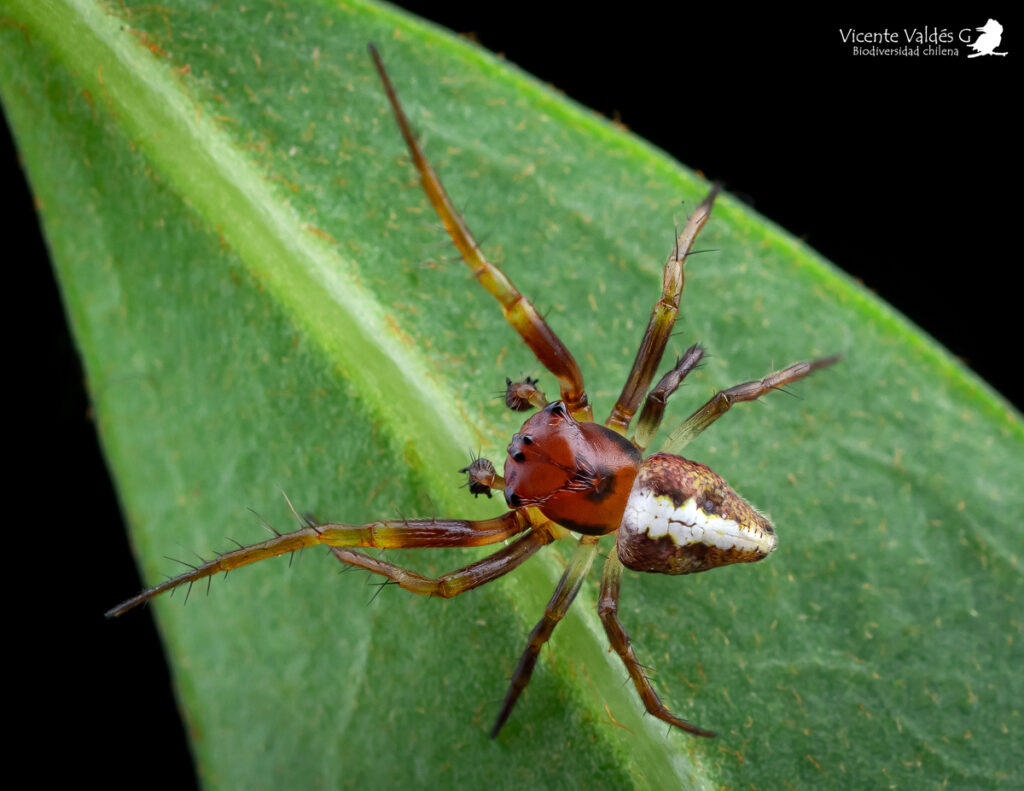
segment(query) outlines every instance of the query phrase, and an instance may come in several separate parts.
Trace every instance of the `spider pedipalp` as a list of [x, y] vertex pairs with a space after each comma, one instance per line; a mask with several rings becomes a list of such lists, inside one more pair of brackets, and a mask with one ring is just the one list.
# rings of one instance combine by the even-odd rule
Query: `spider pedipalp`
[[543, 408], [548, 402], [546, 396], [537, 386], [539, 380], [527, 376], [523, 381], [515, 382], [506, 377], [505, 405], [510, 409], [519, 412]]
[[470, 492], [475, 497], [482, 494], [492, 498], [491, 489], [504, 489], [504, 479], [496, 473], [495, 467], [491, 461], [482, 457], [473, 457], [470, 464], [457, 472], [466, 474], [468, 479], [466, 485]]

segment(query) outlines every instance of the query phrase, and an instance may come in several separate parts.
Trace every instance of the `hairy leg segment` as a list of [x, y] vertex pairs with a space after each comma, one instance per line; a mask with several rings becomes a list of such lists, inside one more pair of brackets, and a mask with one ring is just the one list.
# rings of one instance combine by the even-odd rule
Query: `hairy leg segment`
[[480, 521], [427, 519], [421, 520], [379, 521], [360, 526], [331, 523], [305, 526], [293, 532], [280, 533], [265, 541], [219, 554], [215, 558], [149, 589], [111, 609], [106, 614], [107, 618], [117, 616], [163, 593], [183, 585], [190, 586], [200, 580], [263, 560], [318, 545], [333, 547], [363, 547], [380, 549], [483, 546], [506, 540], [532, 527], [528, 511], [520, 509], [508, 512], [498, 517]]

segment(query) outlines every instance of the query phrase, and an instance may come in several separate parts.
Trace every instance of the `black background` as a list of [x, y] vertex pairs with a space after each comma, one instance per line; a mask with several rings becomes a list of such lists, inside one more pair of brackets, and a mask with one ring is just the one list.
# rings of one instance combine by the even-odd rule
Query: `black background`
[[[1013, 59], [1021, 56], [1013, 18], [999, 6], [957, 15], [837, 14], [827, 20], [763, 11], [756, 17], [735, 8], [652, 10], [639, 3], [621, 5], [616, 14], [553, 12], [542, 4], [483, 10], [446, 3], [443, 13], [423, 2], [405, 6], [459, 32], [472, 32], [481, 43], [579, 102], [622, 122], [639, 135], [705, 174], [811, 245], [908, 316], [1019, 406], [1022, 400], [1017, 348], [1020, 256], [1010, 245], [1020, 223], [1013, 188], [1019, 177], [1008, 110], [1020, 101], [1008, 78]], [[102, 621], [103, 610], [140, 587], [119, 522], [119, 511], [93, 431], [74, 344], [70, 341], [30, 197], [13, 152], [5, 156], [9, 260], [19, 282], [11, 315], [32, 317], [9, 336], [17, 348], [30, 337], [25, 364], [17, 370], [17, 424], [32, 428], [14, 462], [30, 476], [17, 498], [31, 509], [23, 523], [10, 527], [36, 536], [22, 551], [39, 562], [18, 593], [32, 605], [13, 608], [32, 677], [44, 679], [29, 729], [60, 730], [73, 740], [63, 746], [68, 763], [116, 788], [138, 782], [132, 766], [141, 760], [177, 788], [195, 782], [155, 632], [146, 612], [112, 624]], [[982, 25], [991, 14], [1003, 23], [1006, 58], [854, 58], [839, 36], [839, 28], [870, 30], [934, 27], [958, 30]], [[112, 731], [97, 724], [106, 718], [128, 724], [119, 744], [98, 741]], [[47, 524], [62, 527], [57, 537], [44, 531]]]

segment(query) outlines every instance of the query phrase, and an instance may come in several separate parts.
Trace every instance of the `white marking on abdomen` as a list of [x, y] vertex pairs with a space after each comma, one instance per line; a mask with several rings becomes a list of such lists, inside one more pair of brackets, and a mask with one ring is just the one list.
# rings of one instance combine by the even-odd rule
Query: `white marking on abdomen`
[[668, 535], [677, 546], [701, 544], [722, 549], [736, 549], [744, 551], [755, 551], [763, 555], [769, 554], [774, 548], [776, 540], [774, 534], [768, 533], [755, 526], [747, 526], [715, 514], [709, 514], [698, 507], [694, 498], [690, 498], [677, 508], [668, 495], [658, 496], [649, 491], [633, 491], [628, 501], [622, 524], [628, 531], [640, 534], [645, 533], [653, 540]]

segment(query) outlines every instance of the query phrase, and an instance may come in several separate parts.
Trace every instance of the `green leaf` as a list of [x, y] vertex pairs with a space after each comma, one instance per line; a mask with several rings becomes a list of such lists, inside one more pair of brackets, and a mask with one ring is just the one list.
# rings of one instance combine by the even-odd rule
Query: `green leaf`
[[[82, 0], [8, 0], [0, 59], [0, 87], [32, 181], [88, 376], [99, 428], [148, 580], [172, 569], [162, 555], [224, 548], [224, 535], [250, 542], [261, 535], [249, 505], [280, 526], [289, 518], [279, 487], [304, 511], [354, 523], [400, 514], [492, 515], [501, 504], [468, 499], [454, 473], [472, 449], [498, 459], [519, 420], [492, 397], [508, 374], [537, 373], [536, 363], [448, 247], [413, 176], [364, 48], [376, 40], [428, 151], [477, 235], [578, 356], [599, 415], [611, 408], [658, 290], [666, 227], [680, 199], [697, 200], [707, 187], [672, 161], [469, 45], [376, 5], [258, 1], [198, 9], [188, 2], [98, 5]], [[280, 561], [241, 571], [189, 607], [155, 605], [203, 777], [209, 785], [237, 788], [446, 786], [623, 788], [810, 785], [1007, 787], [1021, 780], [1016, 754], [1022, 657], [1019, 612], [1024, 431], [1016, 414], [935, 345], [800, 244], [724, 197], [702, 242], [720, 253], [690, 262], [680, 348], [698, 337], [715, 355], [670, 406], [670, 424], [718, 388], [763, 374], [764, 365], [842, 351], [844, 362], [797, 386], [803, 400], [776, 397], [731, 413], [687, 449], [774, 516], [782, 545], [768, 562], [683, 579], [631, 574], [623, 584], [623, 618], [660, 691], [678, 714], [721, 733], [717, 741], [697, 741], [646, 719], [596, 619], [592, 580], [546, 650], [531, 685], [498, 741], [486, 738], [498, 699], [565, 558], [551, 549], [500, 583], [446, 603], [387, 591], [372, 605], [360, 574], [338, 576], [331, 560], [311, 553], [292, 568]], [[483, 551], [402, 553], [401, 563], [440, 574]]]

